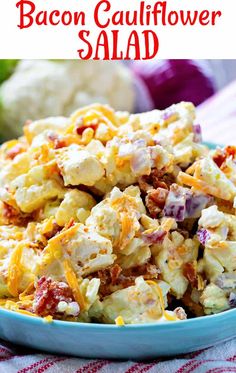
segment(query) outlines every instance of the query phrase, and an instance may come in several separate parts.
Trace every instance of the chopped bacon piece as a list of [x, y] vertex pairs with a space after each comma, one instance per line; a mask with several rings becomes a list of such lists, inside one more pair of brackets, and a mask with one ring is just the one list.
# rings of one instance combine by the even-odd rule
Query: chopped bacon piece
[[86, 130], [88, 128], [90, 128], [94, 130], [94, 132], [97, 130], [98, 126], [99, 123], [97, 122], [93, 123], [91, 123], [87, 125], [78, 126], [76, 129], [76, 133], [79, 135], [82, 135], [85, 129]]
[[21, 226], [23, 226], [27, 224], [31, 217], [29, 215], [21, 213], [19, 210], [10, 205], [5, 202], [3, 202], [3, 216], [5, 220], [6, 218], [7, 223], [5, 224], [11, 224]]
[[224, 149], [218, 149], [216, 150], [214, 156], [213, 154], [213, 159], [216, 164], [220, 169], [221, 167], [226, 160], [227, 158], [231, 156], [234, 160], [236, 156], [236, 147], [234, 146], [228, 146]]
[[193, 287], [198, 288], [198, 281], [197, 272], [196, 263], [194, 262], [187, 262], [189, 263], [185, 263], [183, 267], [183, 273], [184, 277], [188, 280]]
[[227, 157], [227, 156], [224, 151], [223, 151], [219, 149], [219, 150], [216, 151], [213, 157], [213, 160], [219, 168], [220, 168], [225, 161]]
[[111, 282], [114, 286], [118, 280], [119, 276], [122, 271], [122, 269], [118, 264], [114, 264], [116, 265], [112, 266], [110, 270]]
[[236, 154], [236, 146], [227, 146], [225, 149], [225, 150], [227, 157], [232, 156], [233, 160], [235, 158]]
[[58, 312], [57, 307], [59, 303], [63, 301], [67, 303], [74, 302], [72, 291], [66, 283], [54, 281], [50, 278], [43, 277], [41, 277], [36, 286], [35, 297], [33, 308], [33, 311], [37, 314], [41, 316], [54, 315]]
[[169, 189], [169, 187], [174, 181], [174, 179], [172, 175], [168, 175], [168, 174], [165, 175], [163, 170], [152, 169], [151, 174], [148, 176], [143, 176], [139, 178], [138, 183], [139, 181], [139, 186], [141, 190], [143, 193], [147, 193], [149, 190], [158, 188]]
[[61, 227], [55, 222], [53, 222], [53, 227], [51, 231], [44, 233], [44, 235], [46, 238], [48, 240], [55, 236], [57, 233], [61, 231], [62, 227]]
[[142, 276], [146, 280], [157, 279], [160, 273], [159, 269], [155, 265], [148, 263], [140, 266], [134, 267], [124, 270], [117, 264], [103, 270], [98, 271], [97, 276], [101, 280], [100, 292], [102, 296], [106, 296], [110, 294], [114, 291], [114, 287], [118, 287], [120, 289], [125, 288], [131, 286], [135, 284], [135, 280], [138, 276]]
[[145, 203], [148, 210], [152, 218], [157, 218], [158, 214], [162, 211], [165, 205], [166, 200], [168, 195], [168, 190], [162, 188], [159, 188], [149, 191], [145, 199]]

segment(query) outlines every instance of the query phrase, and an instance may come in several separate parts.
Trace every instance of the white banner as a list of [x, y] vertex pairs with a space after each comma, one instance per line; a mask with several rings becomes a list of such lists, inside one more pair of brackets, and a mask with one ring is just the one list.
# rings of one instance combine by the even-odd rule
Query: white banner
[[236, 49], [234, 40], [236, 33], [236, 24], [235, 20], [236, 4], [235, 0], [176, 0], [158, 1], [148, 0], [142, 1], [136, 0], [17, 0], [0, 0], [0, 33], [1, 37], [0, 58], [59, 59], [72, 59], [76, 58], [91, 59], [132, 59], [169, 58], [236, 58]]

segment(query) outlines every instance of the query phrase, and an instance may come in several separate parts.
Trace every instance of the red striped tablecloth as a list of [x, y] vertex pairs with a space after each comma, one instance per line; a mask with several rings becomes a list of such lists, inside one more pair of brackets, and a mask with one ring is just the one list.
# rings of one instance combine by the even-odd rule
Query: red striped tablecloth
[[[68, 357], [56, 356], [45, 354], [34, 353], [7, 345], [3, 342], [0, 342], [0, 373], [61, 373], [146, 373], [144, 372], [152, 373], [156, 372], [161, 373], [219, 373], [236, 372], [236, 339], [205, 350], [174, 358], [164, 359], [160, 359], [150, 362], [114, 362], [106, 360], [90, 360]], [[224, 90], [211, 98], [199, 107], [198, 112], [198, 122], [203, 126], [203, 136], [204, 140], [221, 144], [236, 144], [236, 81]]]
[[236, 339], [214, 347], [176, 358], [160, 359], [150, 362], [117, 362], [105, 360], [90, 360], [68, 357], [50, 355], [38, 353], [27, 352], [21, 349], [13, 348], [3, 342], [0, 345], [0, 373], [63, 373], [134, 373], [186, 373], [219, 373], [236, 372]]

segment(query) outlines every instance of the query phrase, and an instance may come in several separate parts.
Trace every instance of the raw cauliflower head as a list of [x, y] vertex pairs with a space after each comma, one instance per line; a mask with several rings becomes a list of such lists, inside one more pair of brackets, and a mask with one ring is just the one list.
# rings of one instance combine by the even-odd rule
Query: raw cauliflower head
[[132, 77], [128, 69], [121, 64], [112, 62], [96, 61], [57, 61], [39, 60], [34, 61], [22, 60], [18, 65], [13, 75], [2, 86], [0, 91], [1, 113], [1, 136], [8, 137], [20, 134], [24, 123], [28, 119], [35, 120], [39, 118], [44, 118], [48, 116], [55, 116], [68, 115], [77, 108], [95, 102], [108, 103], [118, 110], [125, 110], [132, 111], [134, 107], [134, 90]]

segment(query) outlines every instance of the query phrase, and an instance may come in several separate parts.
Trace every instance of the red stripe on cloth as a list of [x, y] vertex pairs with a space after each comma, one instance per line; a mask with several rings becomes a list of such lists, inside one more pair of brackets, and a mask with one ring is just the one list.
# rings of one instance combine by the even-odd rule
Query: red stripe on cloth
[[44, 372], [58, 362], [60, 362], [68, 359], [69, 358], [61, 357], [59, 358], [54, 358], [54, 359], [43, 366], [36, 370], [35, 371], [34, 373], [42, 373]]
[[141, 363], [136, 363], [129, 368], [128, 369], [128, 370], [123, 373], [138, 373], [136, 372], [140, 370], [139, 369], [143, 367], [143, 363], [139, 362]]
[[198, 360], [200, 361], [195, 361], [195, 364], [194, 364], [185, 371], [185, 373], [190, 373], [194, 371], [194, 370], [198, 368], [203, 364], [208, 361], [204, 360]]
[[88, 372], [88, 369], [92, 368], [91, 369], [99, 364], [101, 362], [98, 360], [91, 362], [85, 365], [79, 369], [78, 369], [76, 373], [84, 373]]
[[155, 360], [155, 361], [149, 364], [145, 364], [145, 365], [139, 372], [139, 373], [143, 373], [147, 372], [152, 368], [158, 365], [158, 363], [162, 360]]
[[51, 355], [50, 357], [45, 358], [34, 363], [30, 365], [29, 366], [22, 369], [17, 372], [18, 373], [24, 373], [28, 372], [33, 369], [46, 362], [47, 362], [47, 361], [52, 359]]
[[106, 360], [98, 360], [91, 362], [85, 365], [79, 369], [78, 369], [76, 373], [95, 373], [97, 372], [106, 365], [107, 365], [112, 362]]
[[4, 358], [0, 358], [0, 362], [2, 362], [12, 360], [18, 358], [16, 359], [21, 358], [25, 358], [25, 356], [23, 355], [11, 355], [9, 356]]
[[197, 360], [190, 360], [177, 370], [176, 373], [185, 373], [186, 369], [190, 368], [193, 364], [195, 364]]
[[[188, 369], [192, 367], [192, 365], [196, 363], [197, 361], [198, 363], [198, 360], [193, 359], [197, 357], [207, 350], [208, 349], [203, 349], [198, 351], [197, 351], [190, 354], [190, 356], [191, 360], [186, 363], [178, 369], [175, 373], [184, 373], [188, 372]], [[188, 354], [187, 355], [188, 357]]]
[[217, 367], [219, 368], [214, 368], [207, 371], [206, 373], [221, 373], [236, 372], [236, 367]]
[[99, 364], [91, 370], [90, 370], [85, 373], [96, 373], [100, 371], [103, 367], [109, 364], [111, 364], [111, 362], [109, 361], [101, 361], [100, 364]]
[[0, 353], [2, 353], [6, 355], [13, 355], [13, 353], [9, 350], [5, 349], [7, 348], [1, 347], [0, 348]]
[[236, 355], [235, 355], [231, 357], [227, 359], [226, 360], [226, 361], [233, 362], [236, 360]]
[[144, 373], [146, 372], [156, 365], [162, 360], [159, 359], [157, 360], [155, 360], [151, 363], [146, 363], [140, 362], [133, 365], [124, 373]]

